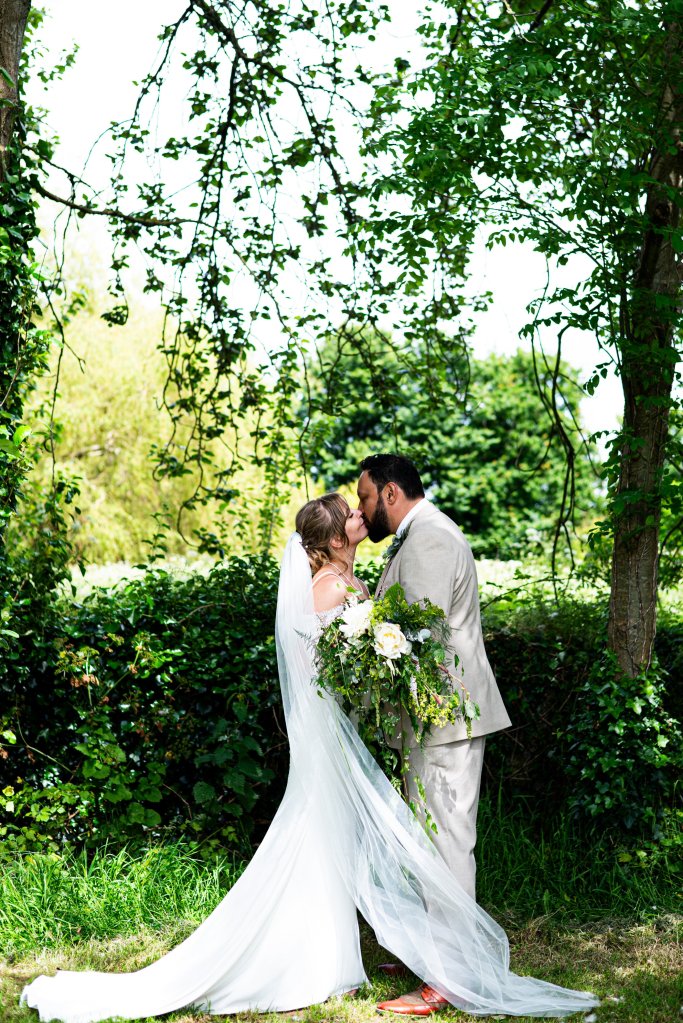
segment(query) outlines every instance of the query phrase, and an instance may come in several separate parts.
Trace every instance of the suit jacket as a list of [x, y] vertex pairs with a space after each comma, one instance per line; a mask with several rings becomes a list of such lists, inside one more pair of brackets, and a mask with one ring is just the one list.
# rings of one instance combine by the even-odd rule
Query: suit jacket
[[[446, 666], [461, 679], [480, 709], [480, 717], [472, 722], [472, 736], [483, 736], [509, 727], [511, 723], [486, 656], [481, 625], [476, 568], [471, 548], [458, 526], [427, 500], [418, 506], [404, 542], [386, 568], [378, 584], [376, 596], [380, 598], [393, 583], [400, 582], [410, 603], [426, 597], [445, 611], [451, 628], [451, 639], [447, 649]], [[425, 745], [437, 745], [467, 738], [465, 722], [458, 722], [441, 728], [432, 728]], [[407, 715], [403, 712], [403, 727], [410, 745], [416, 745], [416, 740]], [[389, 745], [399, 749], [401, 742], [399, 728], [396, 734], [388, 738]], [[454, 654], [460, 660], [453, 668]]]

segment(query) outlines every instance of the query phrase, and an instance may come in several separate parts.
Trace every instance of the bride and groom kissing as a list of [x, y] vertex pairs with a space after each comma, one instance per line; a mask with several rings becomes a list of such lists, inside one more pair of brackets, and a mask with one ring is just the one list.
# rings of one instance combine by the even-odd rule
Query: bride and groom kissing
[[[597, 1005], [595, 996], [510, 972], [507, 935], [475, 901], [476, 818], [485, 736], [510, 724], [483, 647], [475, 569], [471, 549], [459, 528], [427, 499], [415, 465], [399, 455], [368, 456], [361, 464], [356, 511], [338, 493], [311, 500], [300, 510], [281, 563], [275, 631], [279, 677], [290, 748], [290, 767], [285, 794], [272, 824], [245, 871], [210, 916], [179, 946], [134, 974], [59, 970], [54, 977], [38, 976], [22, 993], [22, 1002], [38, 1009], [42, 1021], [94, 1023], [112, 1018], [139, 1019], [189, 1007], [217, 1014], [292, 1010], [352, 991], [369, 982], [361, 958], [358, 911], [382, 945], [424, 983], [419, 989], [378, 1006], [385, 1012], [422, 1017], [449, 1005], [479, 1015], [565, 1016]], [[378, 597], [397, 581], [411, 603], [426, 597], [445, 611], [452, 632], [446, 662], [460, 676], [480, 710], [468, 739], [464, 723], [435, 729], [420, 747], [407, 719], [387, 741], [399, 749], [401, 726], [407, 735], [411, 775], [417, 774], [437, 834], [430, 836], [378, 766], [337, 701], [318, 690], [311, 641], [324, 623], [343, 611], [350, 588], [370, 594], [354, 573], [355, 548], [367, 537], [376, 542], [395, 534], [377, 591]], [[422, 805], [414, 777], [409, 777], [410, 799]]]
[[[358, 512], [348, 510], [347, 547], [336, 547], [334, 558], [313, 575], [315, 609], [322, 612], [339, 604], [345, 586], [354, 580], [353, 567], [356, 547], [366, 536], [375, 544], [395, 534], [386, 554], [386, 564], [375, 593], [380, 598], [393, 583], [400, 583], [410, 604], [425, 597], [445, 611], [452, 632], [445, 665], [461, 676], [480, 712], [467, 738], [465, 721], [432, 730], [420, 745], [404, 710], [395, 734], [387, 737], [388, 744], [397, 750], [406, 749], [411, 769], [407, 773], [408, 797], [415, 806], [424, 806], [437, 828], [432, 841], [453, 874], [470, 897], [475, 899], [475, 863], [476, 823], [486, 735], [509, 727], [510, 721], [485, 653], [479, 610], [477, 574], [471, 548], [458, 526], [425, 497], [423, 484], [414, 463], [400, 455], [371, 455], [363, 461], [357, 486]], [[424, 1016], [447, 1003], [425, 983], [418, 991], [378, 1006], [385, 1011]], [[328, 515], [336, 504], [343, 515], [346, 501], [332, 493], [321, 500]], [[297, 524], [304, 528], [321, 504], [314, 501], [301, 510]], [[418, 777], [422, 784], [422, 792], [418, 792]]]

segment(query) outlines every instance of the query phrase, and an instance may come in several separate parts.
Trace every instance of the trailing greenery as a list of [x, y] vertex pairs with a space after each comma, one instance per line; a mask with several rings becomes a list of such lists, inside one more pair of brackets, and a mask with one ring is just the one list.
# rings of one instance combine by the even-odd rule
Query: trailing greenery
[[403, 708], [416, 735], [421, 741], [436, 727], [463, 722], [471, 736], [471, 725], [478, 712], [466, 690], [445, 666], [450, 638], [450, 629], [444, 611], [426, 599], [409, 605], [402, 586], [394, 582], [382, 598], [352, 603], [323, 629], [316, 643], [315, 660], [319, 687], [339, 700], [344, 710], [357, 719], [359, 733], [372, 748], [383, 744], [383, 736], [401, 729], [399, 707]]
[[[16, 602], [11, 626], [16, 638], [6, 645], [0, 668], [0, 800], [4, 809], [0, 832], [5, 850], [60, 850], [65, 842], [86, 847], [183, 835], [200, 840], [207, 855], [217, 848], [238, 847], [262, 834], [280, 800], [287, 774], [288, 749], [282, 721], [273, 635], [278, 567], [269, 556], [230, 560], [208, 573], [180, 580], [158, 569], [112, 590], [98, 590], [79, 602], [65, 596], [40, 603], [31, 598]], [[606, 609], [599, 603], [511, 597], [488, 608], [484, 630], [489, 656], [514, 723], [513, 728], [488, 739], [486, 790], [501, 794], [506, 807], [525, 797], [538, 821], [564, 814], [611, 829], [614, 842], [670, 842], [681, 750], [675, 702], [657, 672], [629, 681], [600, 658]], [[676, 618], [662, 624], [658, 641], [674, 672], [681, 663], [682, 625]]]

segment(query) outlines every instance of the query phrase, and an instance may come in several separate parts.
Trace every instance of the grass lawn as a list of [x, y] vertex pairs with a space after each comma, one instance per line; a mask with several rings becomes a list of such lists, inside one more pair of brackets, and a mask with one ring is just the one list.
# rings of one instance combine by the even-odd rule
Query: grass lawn
[[[482, 854], [478, 870], [481, 903], [505, 927], [510, 940], [512, 970], [566, 986], [593, 991], [604, 1000], [595, 1013], [599, 1023], [681, 1023], [683, 1000], [683, 918], [678, 860], [662, 859], [635, 868], [619, 863], [618, 851], [598, 839], [579, 841], [563, 826], [539, 843], [523, 815], [499, 815], [485, 800], [481, 813]], [[47, 855], [23, 855], [0, 860], [0, 1023], [37, 1023], [37, 1013], [17, 1005], [21, 987], [40, 973], [52, 973], [57, 969], [138, 970], [181, 941], [209, 914], [242, 871], [242, 861], [229, 857], [206, 863], [193, 848], [171, 843], [145, 849]], [[363, 958], [372, 987], [351, 996], [284, 1014], [242, 1014], [234, 1019], [310, 1023], [366, 1023], [380, 1018], [375, 1002], [409, 991], [418, 980], [387, 978], [376, 966], [392, 959], [363, 924]], [[165, 1018], [174, 1023], [208, 1023], [216, 1017], [181, 1010]], [[453, 1010], [439, 1013], [439, 1023], [463, 1023], [477, 1019]]]
[[[584, 926], [559, 926], [546, 916], [515, 926], [508, 921], [513, 969], [565, 985], [593, 990], [605, 999], [596, 1012], [598, 1023], [672, 1023], [681, 1017], [683, 966], [683, 920], [672, 915], [636, 925], [622, 920], [605, 920]], [[91, 939], [64, 949], [42, 952], [12, 963], [0, 961], [0, 1018], [3, 1023], [29, 1023], [37, 1020], [36, 1012], [17, 1006], [20, 988], [39, 972], [52, 972], [57, 967], [72, 969], [127, 970], [140, 968], [183, 938], [195, 927], [193, 922], [157, 930], [142, 930], [135, 935], [104, 940]], [[364, 1023], [381, 1018], [375, 1007], [376, 1001], [410, 989], [412, 980], [390, 980], [376, 970], [377, 964], [390, 959], [364, 928], [363, 942], [364, 960], [373, 989], [362, 989], [356, 997], [339, 999], [286, 1014], [239, 1014], [234, 1020], [294, 1020], [301, 1023]], [[176, 1023], [208, 1023], [218, 1017], [181, 1010], [165, 1018]], [[474, 1021], [478, 1018], [448, 1010], [438, 1014], [441, 1023]]]

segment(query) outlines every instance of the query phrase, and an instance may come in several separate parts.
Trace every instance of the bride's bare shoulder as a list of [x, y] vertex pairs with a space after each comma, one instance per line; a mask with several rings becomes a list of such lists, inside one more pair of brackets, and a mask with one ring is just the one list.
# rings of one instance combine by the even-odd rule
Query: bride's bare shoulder
[[347, 594], [347, 586], [339, 576], [331, 570], [324, 566], [312, 577], [314, 610], [318, 612], [330, 610], [338, 606], [345, 601]]

